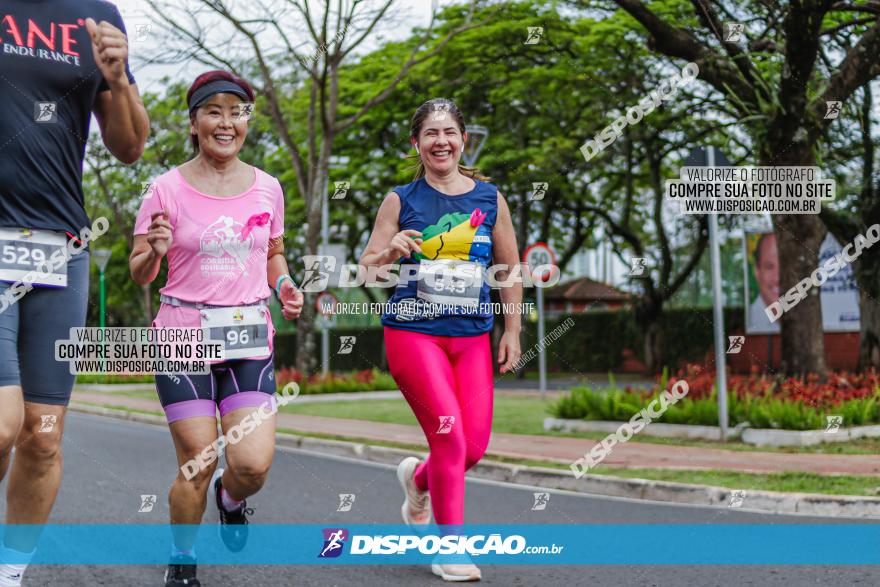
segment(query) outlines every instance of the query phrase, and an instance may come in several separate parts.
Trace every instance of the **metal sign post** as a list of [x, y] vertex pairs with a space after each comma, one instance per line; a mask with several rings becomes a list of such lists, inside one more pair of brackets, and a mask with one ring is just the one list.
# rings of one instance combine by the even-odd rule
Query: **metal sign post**
[[[337, 301], [336, 296], [329, 292], [323, 292], [316, 297], [316, 310], [321, 317], [320, 326], [322, 334], [321, 341], [322, 373], [326, 375], [329, 371], [329, 329], [332, 325], [331, 321]], [[331, 310], [327, 311], [328, 306]]]
[[[540, 242], [528, 246], [523, 254], [523, 259], [526, 264], [534, 282], [539, 281], [545, 281], [549, 279], [556, 267], [556, 257], [554, 252], [547, 244]], [[545, 338], [545, 323], [543, 293], [543, 287], [537, 286], [536, 301], [538, 309], [538, 334], [539, 383], [540, 397], [544, 399], [546, 392], [546, 357], [543, 345], [539, 343]], [[539, 272], [538, 267], [550, 267], [546, 269]]]
[[[713, 306], [713, 316], [718, 414], [721, 442], [727, 441], [728, 432], [728, 412], [726, 370], [726, 347], [724, 340], [723, 296], [721, 286], [721, 272], [720, 251], [718, 239], [718, 223], [716, 214], [709, 214], [708, 220], [709, 228], [709, 244], [712, 278]], [[713, 146], [707, 146], [704, 153], [703, 148], [694, 149], [689, 156], [685, 166], [716, 166], [716, 154], [719, 166], [732, 166], [722, 152], [717, 152]]]

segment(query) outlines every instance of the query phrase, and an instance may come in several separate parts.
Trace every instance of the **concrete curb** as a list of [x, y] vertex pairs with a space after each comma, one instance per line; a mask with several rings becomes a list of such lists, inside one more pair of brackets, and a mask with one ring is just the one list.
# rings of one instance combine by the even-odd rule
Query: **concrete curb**
[[[657, 422], [651, 422], [639, 434], [652, 437], [715, 440], [721, 440], [720, 427], [715, 426], [672, 424]], [[628, 423], [623, 421], [611, 421], [566, 419], [547, 417], [542, 424], [545, 431], [555, 430], [566, 432], [596, 432], [615, 433], [622, 425]], [[728, 439], [735, 439], [739, 437], [746, 425], [742, 423], [728, 430]]]
[[[602, 475], [587, 474], [577, 480], [570, 471], [531, 466], [517, 465], [491, 461], [491, 457], [479, 463], [468, 473], [469, 477], [596, 495], [719, 507], [735, 507], [772, 513], [867, 518], [880, 518], [880, 498], [802, 493], [790, 493], [750, 490], [738, 490], [720, 487], [639, 479], [628, 479]], [[314, 452], [395, 465], [405, 457], [416, 455], [424, 458], [424, 453], [415, 453], [411, 450], [371, 445], [363, 443], [307, 437], [284, 433], [276, 433], [276, 443], [281, 446]], [[167, 426], [165, 416], [143, 414], [73, 402], [69, 408], [74, 411], [156, 425]], [[730, 506], [735, 497], [743, 499], [739, 506]]]
[[827, 442], [845, 442], [856, 439], [880, 437], [880, 425], [869, 425], [837, 429], [834, 433], [821, 430], [796, 431], [788, 430], [748, 428], [743, 431], [742, 438], [743, 442], [759, 446], [809, 446]]

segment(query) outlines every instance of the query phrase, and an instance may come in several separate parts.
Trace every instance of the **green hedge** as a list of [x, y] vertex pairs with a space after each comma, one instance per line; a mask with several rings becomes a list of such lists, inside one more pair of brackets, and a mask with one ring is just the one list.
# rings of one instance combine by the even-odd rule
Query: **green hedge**
[[[384, 358], [384, 340], [382, 328], [370, 328], [353, 328], [331, 329], [329, 342], [330, 366], [332, 371], [351, 371], [377, 368], [383, 370], [388, 370]], [[277, 368], [286, 367], [294, 367], [296, 360], [296, 334], [292, 333], [276, 334], [274, 340], [275, 362]], [[346, 355], [336, 354], [340, 347], [340, 336], [355, 336], [356, 340], [353, 351]], [[319, 331], [315, 333], [315, 348], [316, 364], [320, 362], [321, 335]]]
[[[623, 351], [630, 348], [638, 359], [643, 359], [643, 340], [632, 311], [593, 312], [570, 315], [575, 324], [553, 343], [546, 346], [548, 370], [567, 372], [604, 372], [619, 369], [623, 360]], [[713, 348], [712, 309], [673, 309], [664, 311], [662, 319], [665, 338], [663, 348], [663, 365], [675, 371], [687, 362], [698, 361]], [[729, 308], [724, 311], [725, 328], [727, 332], [741, 331], [743, 327], [743, 308]], [[537, 343], [537, 325], [529, 322], [523, 330], [522, 347], [524, 353]], [[545, 336], [570, 316], [564, 315], [545, 324]], [[526, 371], [537, 371], [537, 359], [525, 366]]]
[[[555, 341], [546, 346], [548, 370], [560, 372], [603, 372], [620, 369], [624, 349], [630, 348], [638, 359], [643, 359], [643, 341], [632, 311], [622, 311], [594, 312], [570, 315], [575, 324]], [[674, 371], [687, 362], [700, 361], [713, 346], [712, 313], [710, 309], [670, 309], [665, 311], [662, 319], [665, 335], [663, 363]], [[386, 370], [382, 328], [360, 328], [334, 329], [330, 332], [331, 370], [357, 370], [376, 368]], [[296, 334], [277, 334], [275, 340], [276, 366], [295, 366]], [[743, 308], [727, 308], [725, 312], [725, 331], [730, 332], [743, 331]], [[521, 340], [523, 353], [537, 344], [537, 323], [525, 321]], [[357, 337], [354, 351], [348, 355], [338, 355], [339, 336], [352, 335]], [[567, 319], [569, 314], [546, 321], [545, 334], [551, 333], [556, 326]], [[524, 371], [537, 371], [539, 361], [533, 360], [524, 366]], [[316, 334], [316, 356], [320, 358], [320, 334]], [[493, 342], [493, 353], [497, 350]]]

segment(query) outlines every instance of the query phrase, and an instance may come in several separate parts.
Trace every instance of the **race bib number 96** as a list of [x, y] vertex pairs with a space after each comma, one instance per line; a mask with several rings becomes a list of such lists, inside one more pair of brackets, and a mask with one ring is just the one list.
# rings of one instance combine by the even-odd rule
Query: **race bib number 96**
[[202, 315], [201, 326], [210, 330], [210, 339], [215, 341], [222, 340], [225, 344], [225, 359], [236, 359], [266, 356], [270, 354], [268, 324], [263, 309], [259, 306], [243, 306], [206, 309], [201, 310]]

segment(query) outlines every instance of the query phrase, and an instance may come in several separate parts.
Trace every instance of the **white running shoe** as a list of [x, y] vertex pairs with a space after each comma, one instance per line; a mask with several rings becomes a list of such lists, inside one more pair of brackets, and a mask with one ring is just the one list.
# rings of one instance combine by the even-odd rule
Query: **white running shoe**
[[428, 525], [431, 520], [431, 511], [430, 496], [427, 491], [420, 491], [414, 483], [414, 472], [420, 461], [414, 457], [407, 457], [398, 465], [397, 476], [405, 494], [405, 500], [401, 508], [402, 518], [407, 525]]
[[218, 500], [220, 496], [217, 495], [216, 488], [216, 481], [221, 478], [224, 472], [224, 469], [218, 466], [213, 474], [207, 489], [208, 495], [209, 503], [216, 504], [220, 502]]
[[441, 577], [444, 581], [453, 582], [468, 582], [481, 580], [481, 571], [477, 566], [471, 563], [467, 564], [446, 564], [432, 563], [431, 568], [433, 574]]

